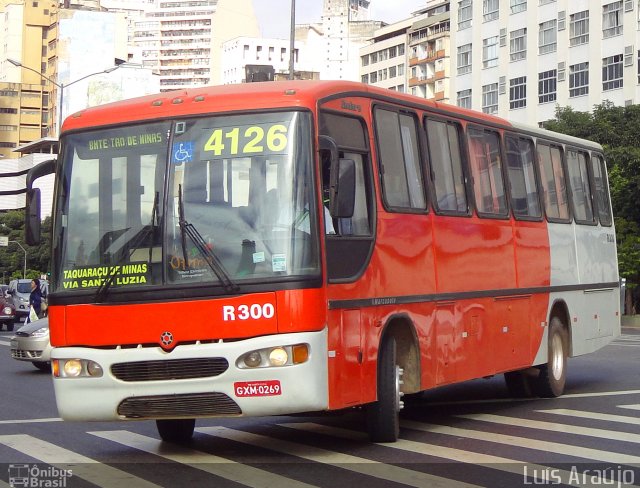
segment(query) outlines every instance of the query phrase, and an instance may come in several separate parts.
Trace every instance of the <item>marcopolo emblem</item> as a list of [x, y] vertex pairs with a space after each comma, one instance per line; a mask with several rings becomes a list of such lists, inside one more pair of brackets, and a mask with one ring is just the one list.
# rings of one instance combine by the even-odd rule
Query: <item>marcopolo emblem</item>
[[165, 346], [169, 346], [173, 343], [174, 339], [172, 333], [168, 331], [164, 331], [160, 336], [160, 340], [162, 345]]

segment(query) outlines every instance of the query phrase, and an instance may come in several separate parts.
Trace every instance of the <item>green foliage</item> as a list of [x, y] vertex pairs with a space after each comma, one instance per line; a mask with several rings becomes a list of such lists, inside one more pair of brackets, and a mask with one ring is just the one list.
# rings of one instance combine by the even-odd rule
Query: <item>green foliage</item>
[[620, 276], [627, 279], [627, 287], [630, 289], [636, 288], [640, 282], [640, 226], [634, 222], [629, 221], [621, 217], [615, 219]]
[[24, 210], [11, 210], [0, 213], [0, 236], [7, 236], [10, 242], [7, 247], [0, 247], [0, 279], [3, 283], [7, 283], [12, 279], [23, 278], [25, 263], [25, 250], [26, 252], [26, 278], [35, 278], [47, 272], [50, 267], [51, 218], [47, 217], [42, 224], [42, 236], [41, 243], [37, 246], [27, 246], [24, 241]]

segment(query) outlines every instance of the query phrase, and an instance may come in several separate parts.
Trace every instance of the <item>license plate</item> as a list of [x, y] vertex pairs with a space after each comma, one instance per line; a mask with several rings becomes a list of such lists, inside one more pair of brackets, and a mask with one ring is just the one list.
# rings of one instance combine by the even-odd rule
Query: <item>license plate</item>
[[271, 396], [281, 395], [282, 392], [280, 382], [279, 380], [268, 380], [266, 381], [240, 382], [234, 382], [234, 390], [237, 397], [248, 397]]

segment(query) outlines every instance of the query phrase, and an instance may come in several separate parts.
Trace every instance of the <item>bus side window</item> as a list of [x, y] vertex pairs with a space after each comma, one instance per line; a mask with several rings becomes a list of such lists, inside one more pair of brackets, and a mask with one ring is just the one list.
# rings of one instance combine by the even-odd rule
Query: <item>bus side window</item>
[[547, 219], [553, 221], [568, 222], [569, 218], [569, 211], [567, 193], [563, 168], [561, 151], [559, 147], [543, 143], [539, 143], [537, 147], [539, 167], [543, 191], [543, 198]]
[[587, 158], [586, 154], [575, 150], [569, 149], [567, 152], [567, 166], [574, 216], [577, 223], [591, 224], [595, 223], [592, 203], [591, 184], [588, 171]]
[[604, 161], [600, 155], [593, 154], [591, 158], [592, 171], [594, 179], [594, 194], [597, 212], [601, 226], [612, 226], [612, 220], [608, 189], [607, 184]]
[[404, 208], [420, 210], [426, 209], [426, 205], [418, 146], [417, 121], [415, 117], [411, 115], [381, 108], [375, 108], [375, 122], [384, 199], [386, 204], [392, 208]]
[[530, 139], [521, 138], [508, 135], [505, 137], [507, 156], [508, 174], [513, 211], [515, 218], [532, 218], [539, 219], [542, 215], [534, 167], [535, 155], [533, 143]]
[[321, 111], [318, 118], [319, 134], [333, 139], [338, 147], [338, 159], [352, 160], [355, 164], [355, 179], [354, 212], [350, 218], [333, 218], [334, 234], [326, 231], [326, 253], [328, 280], [332, 282], [342, 282], [356, 280], [364, 271], [369, 261], [374, 243], [373, 234], [374, 227], [373, 182], [370, 166], [368, 137], [364, 120], [358, 117], [326, 111]]
[[468, 207], [460, 146], [460, 129], [458, 125], [452, 122], [437, 120], [429, 118], [426, 122], [426, 129], [429, 157], [432, 173], [435, 197], [434, 205], [437, 212], [468, 214]]
[[507, 211], [505, 190], [502, 173], [502, 164], [500, 154], [500, 141], [498, 133], [484, 129], [474, 128], [468, 128], [468, 135], [471, 173], [473, 180], [476, 207], [478, 214], [506, 216]]

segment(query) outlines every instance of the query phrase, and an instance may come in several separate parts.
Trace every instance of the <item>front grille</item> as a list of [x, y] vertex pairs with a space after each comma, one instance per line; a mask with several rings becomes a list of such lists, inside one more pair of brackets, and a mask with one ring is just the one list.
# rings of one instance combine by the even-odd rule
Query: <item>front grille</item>
[[42, 351], [30, 351], [14, 349], [11, 349], [11, 354], [12, 358], [17, 359], [27, 359], [27, 360], [40, 358], [42, 355]]
[[118, 363], [111, 365], [111, 371], [114, 376], [120, 380], [130, 382], [164, 380], [198, 378], [218, 376], [228, 369], [228, 361], [224, 358], [197, 358], [191, 359], [158, 360]]
[[240, 415], [242, 412], [239, 406], [227, 395], [217, 392], [188, 394], [130, 397], [123, 400], [118, 407], [118, 414], [133, 419], [141, 419], [148, 418], [152, 419], [163, 418]]

